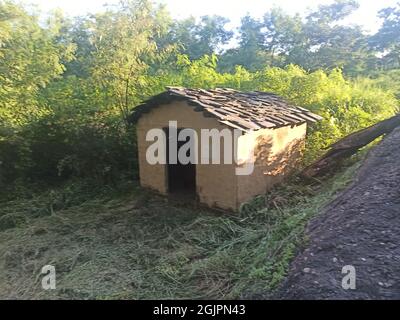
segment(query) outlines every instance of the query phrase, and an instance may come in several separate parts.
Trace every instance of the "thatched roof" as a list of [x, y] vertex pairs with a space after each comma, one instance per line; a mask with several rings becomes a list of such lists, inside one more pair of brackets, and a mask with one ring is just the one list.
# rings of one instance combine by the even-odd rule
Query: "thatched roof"
[[198, 112], [203, 112], [206, 117], [214, 117], [221, 123], [227, 126], [245, 131], [256, 130], [267, 128], [274, 128], [301, 124], [307, 122], [315, 122], [323, 118], [311, 112], [306, 109], [292, 105], [282, 98], [272, 93], [258, 92], [242, 92], [230, 89], [216, 89], [212, 90], [192, 89], [173, 87], [168, 87], [167, 91], [151, 98], [135, 108], [130, 118], [131, 123], [135, 123], [142, 115], [163, 104], [167, 104], [177, 101], [185, 101]]

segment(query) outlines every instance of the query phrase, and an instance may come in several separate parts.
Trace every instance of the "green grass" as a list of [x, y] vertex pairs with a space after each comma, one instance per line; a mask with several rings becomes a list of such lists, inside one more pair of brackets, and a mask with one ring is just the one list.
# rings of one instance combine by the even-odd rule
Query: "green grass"
[[[290, 262], [296, 251], [304, 242], [304, 229], [307, 222], [349, 182], [359, 164], [355, 164], [341, 173], [321, 183], [306, 186], [297, 181], [293, 181], [243, 206], [240, 215], [218, 213], [211, 210], [169, 200], [146, 192], [134, 185], [129, 185], [115, 193], [111, 190], [99, 190], [73, 185], [34, 196], [1, 203], [0, 219], [16, 221], [3, 227], [0, 236], [0, 298], [41, 299], [202, 299], [227, 299], [263, 297], [271, 292], [285, 276]], [[49, 292], [41, 289], [41, 268], [47, 264], [55, 265], [57, 273], [57, 290]]]

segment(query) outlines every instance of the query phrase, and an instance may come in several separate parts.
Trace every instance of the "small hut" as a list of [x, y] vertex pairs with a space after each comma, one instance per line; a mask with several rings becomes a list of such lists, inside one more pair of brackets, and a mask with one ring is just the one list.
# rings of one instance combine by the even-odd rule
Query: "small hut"
[[[169, 87], [167, 91], [153, 97], [134, 109], [130, 119], [132, 123], [136, 123], [140, 177], [141, 185], [163, 194], [182, 193], [191, 195], [207, 206], [237, 211], [241, 204], [260, 194], [264, 194], [276, 184], [280, 182], [299, 164], [304, 150], [307, 127], [307, 123], [312, 123], [322, 119], [321, 117], [303, 108], [294, 106], [275, 94], [262, 92], [241, 92], [230, 89], [221, 89], [209, 90]], [[158, 156], [167, 161], [149, 162], [149, 150], [156, 142], [162, 145], [162, 150], [158, 150]], [[165, 139], [154, 139], [154, 130], [165, 133]], [[197, 161], [186, 162], [181, 159], [182, 154]], [[188, 144], [183, 153], [178, 153], [184, 144]], [[235, 161], [226, 161], [229, 156]], [[183, 137], [179, 138], [185, 130]], [[207, 146], [208, 141], [212, 146]]]

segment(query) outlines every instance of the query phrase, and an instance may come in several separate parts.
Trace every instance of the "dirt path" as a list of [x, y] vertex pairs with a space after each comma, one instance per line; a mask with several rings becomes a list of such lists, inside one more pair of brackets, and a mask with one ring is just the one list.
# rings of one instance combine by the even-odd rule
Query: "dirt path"
[[[278, 293], [277, 298], [292, 299], [400, 299], [400, 128], [383, 140], [370, 154], [360, 170], [354, 183], [309, 224], [307, 233], [309, 241], [305, 250], [297, 256], [291, 266], [289, 276]], [[346, 290], [342, 289], [342, 268], [347, 265], [354, 266], [356, 271], [356, 290]]]

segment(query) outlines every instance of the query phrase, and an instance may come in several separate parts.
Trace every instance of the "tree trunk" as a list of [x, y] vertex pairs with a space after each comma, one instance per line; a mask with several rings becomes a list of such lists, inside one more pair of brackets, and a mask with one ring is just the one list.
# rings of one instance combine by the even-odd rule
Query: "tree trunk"
[[313, 177], [320, 176], [336, 168], [342, 159], [348, 158], [355, 154], [363, 147], [374, 141], [374, 140], [383, 135], [392, 132], [396, 127], [400, 126], [400, 114], [378, 123], [372, 126], [349, 135], [330, 146], [330, 150], [323, 156], [315, 162], [303, 170], [301, 175], [305, 177]]

